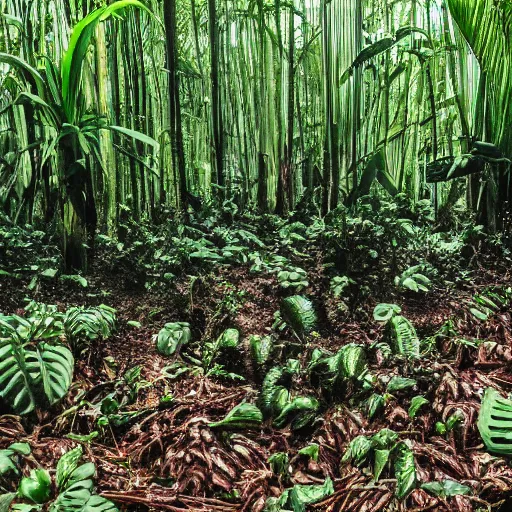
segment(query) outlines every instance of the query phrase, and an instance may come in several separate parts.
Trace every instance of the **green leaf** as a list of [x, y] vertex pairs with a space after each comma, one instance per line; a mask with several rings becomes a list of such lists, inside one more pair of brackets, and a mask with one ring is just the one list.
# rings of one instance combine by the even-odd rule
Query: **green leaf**
[[[20, 340], [15, 333], [11, 338], [0, 339], [0, 396], [6, 400], [19, 414], [26, 414], [32, 411], [38, 402], [41, 395], [51, 404], [55, 403], [66, 395], [72, 380], [74, 365], [73, 356], [67, 347], [42, 342], [35, 346], [23, 346]], [[44, 329], [40, 330], [40, 323], [31, 323], [22, 319], [18, 322], [23, 322], [23, 328], [43, 337], [48, 330], [49, 324], [44, 324]], [[21, 326], [18, 330], [23, 333]], [[30, 336], [29, 331], [25, 335]]]
[[307, 446], [303, 448], [298, 451], [298, 454], [307, 456], [316, 462], [318, 461], [319, 451], [319, 445], [315, 443], [312, 443]]
[[156, 343], [157, 350], [162, 354], [167, 356], [171, 356], [179, 352], [182, 346], [188, 344], [191, 339], [191, 335], [190, 324], [186, 322], [173, 322], [171, 323], [167, 323], [157, 336]]
[[155, 151], [159, 151], [159, 144], [156, 140], [149, 136], [138, 131], [123, 127], [119, 126], [109, 126], [109, 129], [127, 136], [145, 144], [154, 147]]
[[51, 481], [49, 473], [45, 470], [41, 469], [31, 470], [29, 477], [25, 477], [21, 480], [18, 491], [20, 497], [30, 500], [38, 505], [44, 503], [50, 498], [50, 493]]
[[288, 469], [289, 465], [289, 458], [287, 453], [279, 452], [272, 455], [268, 458], [268, 461], [274, 474], [280, 476], [287, 476], [289, 471]]
[[488, 320], [489, 318], [489, 314], [485, 313], [480, 310], [476, 308], [470, 308], [469, 310], [473, 316], [479, 320], [484, 322]]
[[507, 456], [512, 454], [512, 401], [504, 398], [493, 388], [486, 388], [480, 410], [477, 424], [480, 434], [487, 449], [491, 452]]
[[423, 405], [429, 404], [429, 401], [424, 397], [420, 395], [419, 395], [412, 398], [408, 413], [409, 417], [414, 418], [419, 410]]
[[269, 360], [273, 347], [273, 338], [269, 336], [251, 335], [249, 339], [249, 343], [251, 355], [257, 366], [263, 366]]
[[56, 485], [58, 489], [66, 489], [66, 484], [71, 475], [77, 468], [83, 452], [82, 448], [83, 447], [79, 446], [74, 449], [70, 450], [61, 457], [58, 462], [56, 472]]
[[380, 303], [374, 308], [373, 315], [375, 321], [385, 323], [389, 321], [393, 316], [401, 312], [401, 308], [394, 304]]
[[383, 428], [379, 432], [372, 436], [371, 441], [373, 446], [380, 449], [385, 449], [383, 448], [389, 449], [393, 447], [398, 439], [398, 434], [391, 429]]
[[131, 7], [142, 9], [151, 14], [151, 12], [144, 4], [137, 0], [119, 0], [107, 6], [101, 7], [93, 11], [79, 22], [72, 31], [67, 50], [62, 59], [61, 69], [62, 87], [64, 107], [68, 121], [75, 122], [76, 109], [79, 96], [83, 62], [84, 60], [97, 25], [102, 21], [122, 10]]
[[287, 324], [298, 336], [302, 336], [311, 332], [316, 325], [317, 317], [312, 304], [310, 300], [302, 296], [296, 295], [284, 299], [281, 306], [281, 311], [282, 317]]
[[366, 408], [367, 414], [369, 419], [372, 419], [377, 412], [382, 408], [383, 408], [385, 404], [385, 400], [383, 396], [377, 393], [373, 393], [366, 402]]
[[16, 495], [15, 493], [7, 493], [5, 494], [1, 494], [0, 497], [0, 512], [8, 512], [11, 504], [13, 501]]
[[290, 492], [288, 501], [294, 512], [305, 512], [308, 505], [318, 502], [330, 495], [334, 493], [334, 487], [331, 479], [328, 477], [322, 485], [295, 485]]
[[374, 473], [374, 477], [377, 482], [383, 470], [386, 466], [389, 460], [391, 450], [387, 449], [376, 449], [375, 452]]
[[246, 403], [241, 403], [233, 408], [221, 421], [209, 424], [209, 428], [218, 428], [230, 430], [231, 429], [255, 429], [259, 427], [263, 420], [263, 416], [259, 408], [252, 404]]
[[396, 495], [399, 499], [403, 499], [409, 495], [411, 491], [415, 489], [417, 484], [417, 480], [414, 456], [413, 452], [405, 442], [402, 442], [398, 444], [396, 449], [397, 453], [394, 466], [396, 479], [397, 477]]
[[389, 326], [389, 330], [396, 352], [408, 358], [415, 359], [420, 357], [420, 343], [415, 328], [408, 319], [400, 315], [397, 315], [390, 319]]
[[314, 419], [315, 414], [319, 407], [319, 402], [315, 398], [309, 397], [296, 397], [283, 408], [279, 416], [274, 420], [273, 424], [278, 428], [282, 428], [291, 421], [292, 425], [291, 424], [292, 429], [297, 430], [304, 427]]
[[459, 495], [468, 495], [472, 493], [471, 487], [462, 484], [456, 481], [449, 479], [444, 479], [446, 480], [431, 482], [422, 483], [421, 488], [433, 495], [442, 498], [451, 497]]
[[58, 271], [57, 269], [49, 268], [50, 269], [46, 269], [43, 273], [42, 271], [41, 276], [50, 278], [54, 278], [57, 275]]
[[339, 359], [339, 369], [343, 377], [349, 379], [360, 377], [367, 367], [365, 349], [363, 345], [355, 344], [351, 343], [342, 347], [339, 351], [337, 355]]
[[371, 451], [373, 447], [372, 441], [368, 437], [364, 435], [359, 435], [352, 440], [349, 444], [345, 452], [341, 461], [342, 463], [346, 463], [350, 461], [356, 466], [360, 466], [361, 464], [365, 462]]
[[396, 376], [393, 376], [389, 382], [387, 386], [387, 392], [392, 393], [400, 390], [407, 389], [416, 385], [417, 381], [413, 379]]

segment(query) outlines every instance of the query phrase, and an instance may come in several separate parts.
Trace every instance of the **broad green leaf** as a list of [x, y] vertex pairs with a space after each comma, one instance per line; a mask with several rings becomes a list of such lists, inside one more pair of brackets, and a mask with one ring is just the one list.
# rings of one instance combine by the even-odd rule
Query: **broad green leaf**
[[412, 451], [405, 442], [402, 442], [397, 445], [396, 451], [397, 451], [394, 467], [396, 480], [397, 478], [396, 494], [399, 499], [402, 499], [408, 496], [416, 487], [417, 481], [414, 455]]
[[435, 496], [443, 498], [456, 496], [459, 495], [468, 495], [472, 493], [471, 487], [462, 484], [456, 481], [449, 479], [444, 479], [446, 480], [431, 482], [422, 483], [421, 488], [434, 495]]
[[311, 332], [314, 328], [316, 326], [317, 318], [313, 305], [310, 300], [302, 296], [296, 295], [285, 299], [284, 299], [281, 305], [281, 313], [284, 320], [287, 324], [298, 336], [302, 336]]
[[494, 388], [486, 388], [480, 410], [477, 424], [481, 436], [487, 449], [491, 452], [507, 456], [512, 454], [512, 401], [504, 398]]
[[82, 447], [78, 446], [64, 454], [59, 460], [57, 464], [56, 473], [56, 485], [58, 489], [65, 489], [67, 482], [71, 475], [77, 468], [83, 452]]
[[378, 322], [386, 323], [388, 321], [396, 314], [398, 314], [401, 312], [401, 308], [394, 304], [390, 304], [382, 303], [377, 305], [374, 309], [373, 314], [374, 319]]
[[323, 485], [295, 485], [290, 491], [288, 501], [290, 504], [293, 512], [305, 512], [308, 505], [318, 502], [334, 493], [334, 487], [331, 479], [327, 478]]
[[227, 430], [236, 429], [254, 429], [259, 427], [263, 420], [263, 416], [259, 408], [252, 404], [246, 403], [241, 403], [233, 408], [226, 416], [225, 418], [217, 422], [208, 424], [210, 428], [218, 428]]
[[303, 448], [298, 451], [299, 454], [304, 455], [310, 458], [315, 461], [318, 461], [319, 451], [319, 445], [315, 443], [312, 443], [307, 446]]
[[49, 473], [45, 470], [41, 469], [35, 469], [37, 470], [32, 470], [29, 477], [24, 477], [21, 481], [19, 486], [18, 493], [21, 497], [32, 501], [37, 504], [45, 503], [50, 498], [50, 493], [51, 481]]
[[392, 393], [400, 390], [407, 389], [416, 385], [417, 381], [413, 379], [396, 376], [393, 376], [389, 382], [387, 386], [387, 392]]
[[10, 506], [14, 499], [16, 495], [15, 493], [8, 493], [4, 494], [0, 494], [0, 512], [8, 512], [10, 508]]
[[414, 418], [419, 410], [423, 405], [429, 404], [429, 401], [424, 397], [420, 395], [419, 395], [412, 398], [408, 413], [409, 417]]
[[383, 470], [386, 466], [389, 460], [391, 450], [387, 449], [375, 449], [374, 478], [377, 482]]

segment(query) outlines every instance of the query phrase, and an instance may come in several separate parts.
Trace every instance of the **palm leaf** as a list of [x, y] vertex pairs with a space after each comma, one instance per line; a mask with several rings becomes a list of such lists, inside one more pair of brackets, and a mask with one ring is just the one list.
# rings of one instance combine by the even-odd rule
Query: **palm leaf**
[[512, 64], [512, 5], [509, 1], [497, 2], [493, 0], [447, 0], [452, 15], [464, 37], [470, 45], [480, 64], [482, 71], [493, 86], [487, 89], [491, 99], [491, 113], [492, 119], [488, 126], [492, 127], [492, 142], [500, 147], [506, 133], [510, 129], [512, 118], [512, 76], [509, 71]]
[[82, 65], [94, 32], [98, 24], [113, 15], [130, 7], [138, 8], [147, 12], [152, 15], [151, 11], [141, 2], [137, 0], [119, 0], [110, 5], [96, 9], [78, 23], [73, 30], [67, 50], [63, 57], [61, 68], [62, 87], [64, 107], [68, 120], [73, 121], [75, 116], [75, 109], [79, 92], [82, 70]]

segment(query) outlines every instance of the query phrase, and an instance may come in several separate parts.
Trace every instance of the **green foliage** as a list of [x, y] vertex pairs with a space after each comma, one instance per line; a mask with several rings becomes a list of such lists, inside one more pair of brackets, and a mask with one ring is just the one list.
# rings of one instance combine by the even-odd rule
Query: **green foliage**
[[421, 488], [425, 490], [431, 494], [443, 498], [450, 497], [462, 495], [470, 495], [472, 491], [471, 487], [462, 484], [456, 481], [449, 479], [445, 479], [441, 481], [427, 482], [421, 484]]
[[401, 308], [394, 304], [388, 304], [382, 303], [377, 305], [374, 309], [373, 314], [374, 319], [378, 322], [387, 323], [394, 316], [401, 312]]
[[63, 320], [64, 333], [68, 341], [74, 346], [78, 345], [84, 341], [92, 341], [100, 338], [105, 339], [110, 337], [116, 326], [116, 312], [114, 309], [102, 304], [101, 306], [90, 308], [74, 307], [67, 310]]
[[391, 393], [399, 391], [413, 387], [417, 384], [416, 380], [408, 378], [398, 376], [394, 375], [390, 380], [387, 386], [387, 392]]
[[479, 294], [474, 295], [472, 302], [469, 307], [469, 312], [477, 319], [483, 322], [487, 321], [490, 317], [509, 305], [512, 301], [512, 288], [508, 287], [495, 287], [484, 290]]
[[279, 283], [282, 288], [287, 289], [292, 289], [297, 292], [300, 292], [308, 286], [307, 273], [302, 269], [298, 267], [294, 267], [289, 269], [278, 272], [277, 277]]
[[414, 456], [413, 452], [405, 442], [401, 442], [396, 446], [397, 453], [395, 463], [395, 475], [397, 479], [396, 495], [400, 499], [407, 497], [417, 484], [416, 470]]
[[508, 455], [512, 454], [512, 401], [504, 398], [493, 388], [486, 388], [480, 410], [477, 423], [480, 434], [487, 449], [492, 452], [502, 455]]
[[413, 418], [415, 417], [422, 406], [425, 405], [429, 404], [429, 401], [424, 397], [420, 395], [419, 395], [412, 398], [411, 401], [408, 413], [409, 417]]
[[217, 422], [211, 423], [209, 424], [210, 428], [226, 430], [237, 429], [258, 429], [263, 420], [263, 416], [259, 408], [252, 404], [247, 403], [243, 403], [239, 404], [229, 411], [225, 418]]
[[18, 490], [18, 494], [22, 499], [26, 499], [37, 504], [43, 504], [49, 499], [50, 495], [51, 478], [48, 472], [42, 469], [31, 470], [30, 476], [22, 478]]
[[30, 446], [26, 443], [14, 443], [5, 449], [0, 450], [0, 477], [12, 473], [19, 475], [20, 471], [19, 461], [20, 457], [29, 455], [31, 452]]
[[334, 488], [331, 479], [328, 477], [322, 485], [304, 485], [298, 484], [291, 488], [285, 490], [279, 498], [268, 498], [265, 504], [264, 512], [280, 512], [286, 510], [291, 510], [294, 512], [306, 512], [307, 506], [320, 501], [334, 493]]
[[332, 393], [338, 392], [341, 382], [348, 380], [360, 380], [364, 375], [367, 368], [366, 351], [362, 345], [354, 344], [347, 344], [339, 349], [337, 353], [333, 355], [328, 355], [322, 354], [317, 357], [310, 363], [309, 368], [312, 382], [319, 385], [324, 389]]
[[29, 477], [23, 477], [19, 484], [17, 495], [9, 494], [0, 496], [0, 507], [5, 503], [9, 504], [16, 500], [14, 510], [40, 510], [43, 506], [52, 512], [116, 512], [117, 508], [112, 502], [94, 493], [92, 479], [96, 471], [94, 463], [79, 464], [82, 454], [82, 447], [78, 447], [65, 453], [59, 460], [56, 468], [54, 486], [58, 493], [55, 497], [51, 495], [53, 488], [50, 473], [44, 469], [36, 469], [31, 471]]
[[346, 276], [337, 276], [332, 278], [330, 284], [330, 289], [332, 294], [337, 298], [341, 297], [344, 293], [347, 288], [351, 285], [355, 285], [356, 283], [355, 281]]
[[253, 360], [258, 367], [265, 365], [269, 359], [272, 352], [273, 347], [274, 343], [273, 338], [270, 336], [251, 335], [249, 338], [249, 343], [251, 355]]
[[74, 366], [74, 357], [64, 341], [74, 344], [79, 340], [91, 340], [101, 336], [109, 336], [115, 324], [114, 310], [105, 306], [89, 309], [73, 308], [62, 314], [53, 306], [31, 302], [26, 308], [27, 316], [23, 317], [17, 315], [0, 316], [0, 367], [2, 371], [0, 378], [0, 395], [18, 414], [27, 414], [33, 411], [35, 407], [42, 407], [54, 404], [63, 398], [67, 393], [72, 381]]
[[[45, 328], [41, 333], [41, 326], [17, 316], [0, 318], [0, 367], [2, 371], [0, 378], [0, 396], [5, 400], [20, 414], [26, 414], [34, 410], [36, 406], [52, 405], [65, 396], [71, 384], [74, 364], [73, 356], [68, 348], [58, 343], [54, 333], [47, 337], [55, 337], [51, 343], [40, 341], [36, 335], [40, 334], [44, 336], [47, 332]], [[37, 344], [31, 343], [37, 339]]]
[[429, 292], [432, 282], [424, 273], [426, 268], [425, 265], [416, 265], [407, 269], [399, 276], [395, 277], [395, 285], [400, 288], [404, 288], [416, 292]]
[[296, 397], [285, 405], [278, 416], [274, 420], [273, 424], [278, 428], [283, 428], [286, 424], [290, 423], [292, 430], [299, 430], [311, 424], [314, 420], [320, 403], [313, 397]]
[[191, 334], [190, 325], [186, 322], [173, 322], [165, 324], [156, 337], [156, 349], [162, 354], [166, 356], [172, 356], [179, 353], [182, 347], [187, 345], [191, 340]]
[[393, 462], [393, 468], [397, 481], [396, 494], [399, 499], [403, 499], [416, 487], [417, 483], [416, 470], [414, 458], [414, 454], [406, 442], [399, 442], [397, 433], [388, 429], [383, 429], [376, 434], [370, 437], [363, 435], [357, 436], [350, 442], [342, 459], [342, 463], [352, 462], [356, 466], [361, 466], [371, 460], [373, 460], [373, 471], [375, 480], [378, 480], [382, 472], [389, 463]]
[[313, 305], [310, 300], [302, 296], [296, 295], [283, 299], [281, 306], [281, 314], [283, 319], [290, 328], [300, 337], [302, 337], [312, 331], [316, 327], [317, 317]]
[[420, 342], [415, 329], [411, 322], [403, 316], [398, 315], [393, 317], [389, 320], [388, 327], [388, 331], [396, 353], [400, 354], [408, 358], [418, 358], [420, 355]]

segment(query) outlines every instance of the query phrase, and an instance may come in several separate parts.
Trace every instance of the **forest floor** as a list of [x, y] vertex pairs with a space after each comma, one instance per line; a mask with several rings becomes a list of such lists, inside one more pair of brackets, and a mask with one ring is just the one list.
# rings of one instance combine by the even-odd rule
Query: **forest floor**
[[[512, 284], [511, 272], [488, 260], [463, 290], [436, 288], [423, 296], [410, 292], [402, 302], [402, 313], [414, 324], [421, 339], [435, 334], [450, 319], [460, 338], [486, 340], [495, 343], [483, 345], [460, 344], [445, 357], [425, 358], [413, 369], [406, 363], [371, 361], [371, 370], [380, 376], [417, 375], [417, 386], [387, 396], [384, 408], [371, 422], [355, 405], [349, 389], [342, 403], [327, 403], [323, 416], [304, 432], [273, 428], [268, 420], [260, 430], [247, 430], [229, 436], [212, 431], [207, 425], [224, 417], [238, 403], [257, 399], [261, 378], [247, 353], [236, 371], [247, 379], [237, 383], [191, 371], [185, 372], [175, 379], [162, 377], [162, 372], [171, 362], [155, 350], [154, 335], [169, 321], [188, 321], [196, 339], [209, 338], [221, 328], [234, 327], [242, 334], [270, 334], [280, 297], [274, 277], [250, 274], [246, 268], [221, 268], [193, 279], [183, 278], [171, 286], [160, 286], [149, 291], [131, 284], [125, 275], [105, 275], [99, 268], [89, 276], [87, 290], [65, 283], [42, 284], [28, 294], [16, 281], [3, 280], [0, 286], [0, 310], [12, 312], [23, 309], [25, 296], [66, 309], [70, 306], [107, 304], [117, 310], [118, 330], [110, 339], [95, 342], [76, 363], [74, 387], [65, 405], [40, 413], [37, 422], [21, 424], [15, 416], [0, 416], [0, 440], [3, 446], [15, 439], [30, 441], [35, 458], [45, 467], [55, 467], [56, 460], [76, 443], [67, 434], [87, 435], [99, 430], [101, 435], [84, 443], [85, 456], [97, 464], [99, 490], [104, 496], [126, 506], [172, 510], [222, 511], [263, 510], [268, 496], [279, 496], [285, 487], [295, 484], [322, 484], [327, 476], [334, 482], [334, 493], [311, 506], [311, 510], [353, 511], [402, 510], [511, 510], [512, 469], [504, 459], [490, 456], [485, 450], [475, 425], [483, 389], [489, 386], [512, 392], [512, 328], [510, 312], [500, 312], [484, 324], [470, 317], [464, 305], [483, 287]], [[473, 494], [444, 498], [416, 488], [405, 502], [394, 497], [395, 479], [391, 473], [375, 482], [370, 470], [340, 463], [349, 442], [357, 436], [375, 434], [383, 428], [391, 429], [410, 442], [415, 455], [418, 477], [423, 481], [440, 481], [447, 478], [471, 487]], [[356, 310], [334, 315], [330, 309], [320, 264], [307, 269], [310, 283], [306, 292], [316, 306], [319, 319], [318, 334], [297, 357], [303, 360], [315, 347], [334, 351], [348, 343], [358, 343], [368, 347], [382, 339], [385, 331], [372, 319], [375, 298]], [[138, 364], [142, 367], [141, 382], [145, 383], [125, 412], [137, 412], [133, 419], [99, 428], [95, 423], [99, 413], [93, 409], [73, 409], [78, 391], [90, 403], [106, 389], [119, 389], [120, 376]], [[442, 436], [435, 430], [436, 419], [444, 421], [456, 410], [463, 410], [463, 426]], [[274, 453], [288, 453], [287, 474], [276, 475], [267, 459]], [[411, 396], [421, 394], [429, 401], [429, 407], [411, 419], [407, 411]], [[308, 457], [298, 451], [314, 442], [320, 447], [316, 456]], [[321, 396], [300, 376], [294, 387]], [[226, 300], [233, 301], [226, 313]]]
[[[127, 509], [212, 512], [399, 511], [507, 511], [512, 509], [512, 468], [506, 458], [489, 454], [476, 424], [485, 389], [494, 388], [503, 396], [512, 391], [512, 270], [509, 250], [472, 224], [441, 233], [429, 215], [382, 204], [361, 210], [360, 217], [308, 218], [305, 223], [268, 216], [245, 216], [241, 221], [224, 223], [213, 215], [191, 225], [163, 223], [161, 230], [128, 224], [125, 243], [105, 238], [85, 283], [57, 273], [59, 255], [34, 231], [18, 231], [10, 224], [1, 232], [3, 260], [0, 283], [0, 312], [24, 316], [27, 300], [56, 305], [61, 312], [73, 306], [110, 306], [116, 310], [116, 330], [104, 339], [97, 339], [75, 350], [75, 370], [70, 391], [62, 401], [20, 418], [0, 403], [0, 450], [17, 441], [27, 441], [32, 449], [32, 467], [55, 468], [58, 458], [80, 443], [86, 460], [96, 463], [98, 493]], [[169, 356], [162, 355], [156, 348], [156, 336], [169, 322], [189, 322], [192, 341]], [[297, 294], [314, 308], [315, 328], [301, 333], [285, 314], [284, 303]], [[239, 404], [255, 404], [263, 411], [264, 422], [215, 425]], [[384, 303], [401, 310], [402, 334], [377, 319], [376, 306]], [[233, 353], [211, 348], [226, 329], [237, 329], [240, 341]], [[433, 277], [424, 293], [411, 290], [402, 283], [411, 274], [428, 273]], [[500, 295], [499, 306], [475, 314], [475, 299]], [[271, 341], [253, 345], [254, 334]]]

